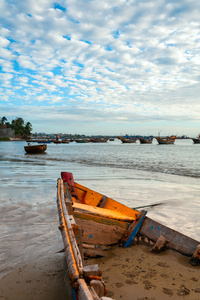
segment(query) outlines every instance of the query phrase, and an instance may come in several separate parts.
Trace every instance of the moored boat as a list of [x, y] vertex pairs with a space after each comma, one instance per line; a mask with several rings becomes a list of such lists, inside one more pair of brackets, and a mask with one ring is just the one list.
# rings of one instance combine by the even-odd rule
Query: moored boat
[[139, 139], [136, 137], [122, 137], [118, 138], [120, 139], [122, 143], [134, 143]]
[[109, 139], [110, 138], [105, 138], [95, 137], [91, 137], [90, 140], [90, 142], [97, 143], [106, 143]]
[[68, 139], [64, 139], [63, 138], [62, 143], [69, 144], [69, 140]]
[[176, 137], [176, 135], [172, 136], [160, 137], [161, 136], [156, 137], [156, 139], [159, 145], [160, 144], [174, 144]]
[[139, 140], [141, 144], [151, 144], [153, 140], [153, 136], [142, 136], [144, 137], [139, 137]]
[[90, 141], [90, 139], [85, 138], [83, 139], [75, 139], [75, 142], [78, 143], [89, 143]]
[[200, 144], [200, 134], [196, 137], [198, 138], [194, 138], [192, 139], [194, 144]]
[[44, 144], [45, 142], [45, 144], [50, 143], [53, 141], [51, 140], [38, 140], [36, 141], [40, 144]]
[[27, 154], [28, 153], [44, 153], [46, 151], [47, 147], [47, 145], [45, 144], [32, 145], [28, 144], [27, 146], [24, 146], [24, 148]]
[[61, 144], [62, 142], [62, 140], [56, 139], [52, 141], [54, 142], [53, 143], [57, 144]]

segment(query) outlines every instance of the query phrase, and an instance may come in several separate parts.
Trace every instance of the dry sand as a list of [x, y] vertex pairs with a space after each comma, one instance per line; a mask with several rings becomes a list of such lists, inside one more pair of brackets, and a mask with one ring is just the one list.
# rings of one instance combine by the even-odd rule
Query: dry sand
[[[131, 247], [123, 248], [116, 246], [110, 250], [107, 257], [105, 258], [98, 259], [98, 265], [103, 273], [102, 277], [109, 291], [107, 295], [117, 300], [121, 299], [146, 300], [185, 299], [192, 300], [200, 300], [200, 266], [194, 267], [189, 264], [190, 259], [176, 252], [168, 250], [159, 254], [154, 254], [150, 252], [151, 248], [144, 245], [132, 245]], [[92, 264], [97, 263], [97, 259], [89, 259], [86, 264]]]
[[[87, 259], [84, 264], [94, 264], [98, 263], [103, 273], [102, 277], [106, 284], [109, 291], [106, 295], [114, 299], [153, 300], [177, 299], [200, 300], [200, 267], [194, 267], [189, 264], [189, 258], [183, 256], [178, 253], [174, 252], [168, 250], [159, 254], [154, 254], [150, 252], [150, 247], [143, 245], [134, 245], [125, 249], [118, 246], [114, 247], [106, 253], [107, 257], [96, 259]], [[67, 266], [66, 268], [64, 253], [60, 253], [47, 258], [26, 264], [12, 271], [0, 280], [0, 300], [55, 300], [70, 299], [70, 295], [66, 291], [66, 283], [64, 279], [66, 274]]]

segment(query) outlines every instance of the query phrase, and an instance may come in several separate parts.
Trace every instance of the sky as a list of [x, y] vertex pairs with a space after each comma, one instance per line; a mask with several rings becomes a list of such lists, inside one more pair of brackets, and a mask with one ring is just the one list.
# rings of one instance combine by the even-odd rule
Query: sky
[[0, 118], [5, 116], [9, 122], [18, 117], [22, 117], [24, 121], [32, 124], [34, 132], [83, 134], [90, 135], [100, 134], [105, 135], [135, 134], [146, 135], [155, 135], [159, 132], [164, 135], [172, 134], [197, 136], [200, 132], [200, 0], [170, 0], [142, 1], [134, 0], [59, 0], [55, 2], [50, 0], [0, 0]]

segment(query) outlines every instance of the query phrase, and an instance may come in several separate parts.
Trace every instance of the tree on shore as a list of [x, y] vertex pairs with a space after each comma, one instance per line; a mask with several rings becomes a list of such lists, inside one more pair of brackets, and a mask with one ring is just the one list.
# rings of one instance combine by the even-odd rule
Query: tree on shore
[[32, 124], [29, 122], [26, 123], [26, 125], [22, 117], [16, 118], [16, 119], [11, 121], [11, 123], [7, 122], [6, 123], [7, 119], [4, 115], [4, 117], [0, 118], [0, 128], [7, 127], [5, 128], [10, 128], [15, 130], [15, 134], [16, 136], [20, 136], [24, 138], [26, 138], [31, 135], [32, 128]]
[[5, 125], [5, 121], [7, 121], [7, 119], [4, 115], [1, 119], [0, 123], [1, 125], [1, 127]]

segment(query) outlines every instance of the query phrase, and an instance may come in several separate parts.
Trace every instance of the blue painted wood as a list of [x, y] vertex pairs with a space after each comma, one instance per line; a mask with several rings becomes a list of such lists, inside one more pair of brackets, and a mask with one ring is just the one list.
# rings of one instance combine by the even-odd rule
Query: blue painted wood
[[125, 235], [126, 236], [128, 237], [126, 238], [124, 238], [122, 242], [123, 247], [127, 247], [130, 246], [130, 245], [138, 232], [147, 213], [147, 211], [141, 211], [139, 215], [138, 216], [138, 217], [130, 226]]

